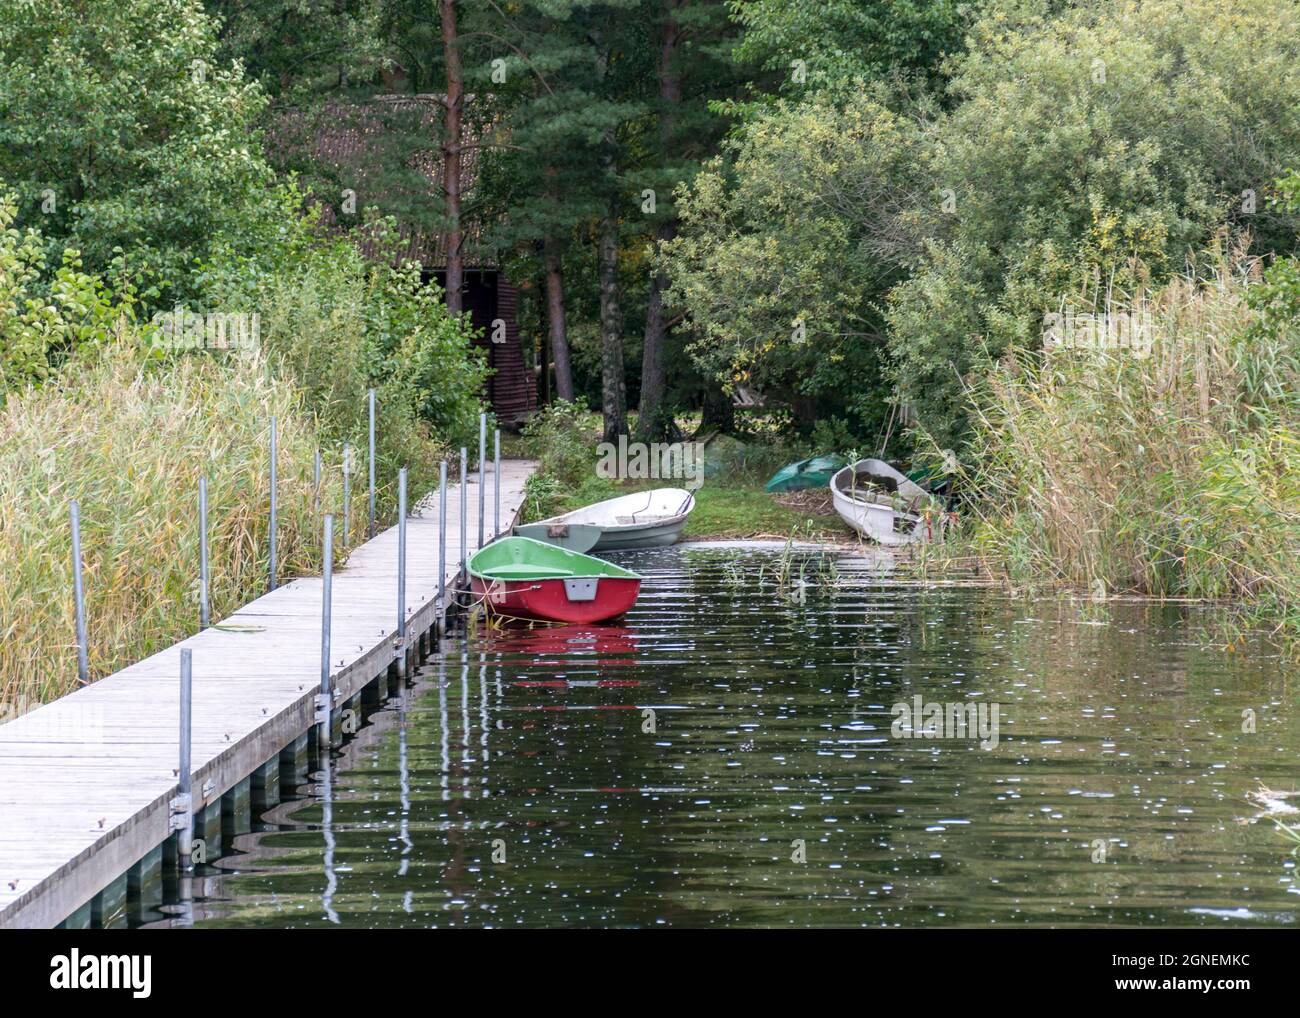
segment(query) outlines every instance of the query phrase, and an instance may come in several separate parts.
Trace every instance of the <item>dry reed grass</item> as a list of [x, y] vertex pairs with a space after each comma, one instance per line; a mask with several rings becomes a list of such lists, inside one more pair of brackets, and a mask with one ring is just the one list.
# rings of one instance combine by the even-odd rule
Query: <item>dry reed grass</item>
[[[10, 396], [0, 415], [0, 707], [10, 713], [68, 692], [77, 682], [68, 500], [80, 500], [91, 678], [105, 675], [196, 630], [198, 554], [197, 492], [199, 476], [208, 476], [212, 617], [215, 621], [267, 588], [269, 505], [268, 418], [277, 416], [279, 443], [279, 553], [281, 577], [319, 571], [320, 532], [313, 479], [316, 428], [290, 384], [273, 378], [257, 356], [231, 364], [200, 355], [153, 363], [125, 345], [81, 363], [58, 384]], [[320, 511], [337, 510], [342, 498], [338, 462], [326, 462]]]
[[1259, 268], [1248, 260], [1223, 258], [1207, 277], [1177, 279], [1150, 296], [1105, 301], [1092, 310], [1109, 313], [1146, 310], [1155, 332], [1149, 358], [1124, 350], [1056, 349], [1048, 354], [1020, 351], [1001, 360], [974, 395], [979, 409], [973, 452], [981, 467], [973, 480], [980, 494], [974, 544], [1015, 578], [1038, 577], [1100, 593], [1117, 592], [1231, 601], [1249, 606], [1255, 617], [1293, 635], [1300, 632], [1300, 354], [1293, 337], [1269, 334], [1255, 326], [1245, 295]]

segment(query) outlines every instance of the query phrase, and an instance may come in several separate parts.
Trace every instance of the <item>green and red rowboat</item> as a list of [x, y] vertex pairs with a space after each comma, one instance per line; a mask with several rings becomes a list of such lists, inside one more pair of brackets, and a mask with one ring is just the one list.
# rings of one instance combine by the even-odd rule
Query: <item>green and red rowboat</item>
[[467, 564], [472, 589], [489, 611], [503, 616], [567, 623], [595, 623], [619, 617], [636, 603], [642, 578], [638, 574], [603, 560], [529, 538], [513, 536], [493, 542], [471, 556]]

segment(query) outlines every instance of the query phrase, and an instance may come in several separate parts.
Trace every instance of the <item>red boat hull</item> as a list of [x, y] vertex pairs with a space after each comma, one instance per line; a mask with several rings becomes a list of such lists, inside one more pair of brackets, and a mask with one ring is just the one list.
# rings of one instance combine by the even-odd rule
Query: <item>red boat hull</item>
[[602, 622], [622, 615], [634, 605], [639, 594], [641, 579], [601, 576], [598, 582], [593, 600], [578, 601], [569, 599], [563, 579], [505, 580], [486, 580], [477, 576], [471, 576], [471, 588], [488, 610], [501, 616], [567, 623], [591, 623]]

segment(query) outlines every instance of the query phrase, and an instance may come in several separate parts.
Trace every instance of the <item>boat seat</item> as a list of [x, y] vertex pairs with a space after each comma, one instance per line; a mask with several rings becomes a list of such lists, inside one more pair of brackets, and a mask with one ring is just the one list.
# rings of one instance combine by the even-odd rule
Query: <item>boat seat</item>
[[542, 576], [573, 576], [572, 570], [561, 568], [525, 563], [509, 563], [487, 568], [483, 570], [484, 575], [496, 578], [526, 577], [531, 578]]

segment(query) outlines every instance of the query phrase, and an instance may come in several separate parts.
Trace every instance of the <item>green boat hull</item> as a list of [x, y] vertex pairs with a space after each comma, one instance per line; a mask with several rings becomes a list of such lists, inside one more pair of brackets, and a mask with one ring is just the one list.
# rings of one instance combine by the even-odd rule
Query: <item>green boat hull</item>
[[764, 487], [766, 492], [787, 492], [824, 487], [829, 484], [832, 476], [848, 462], [845, 457], [833, 454], [828, 454], [787, 465], [775, 474]]

